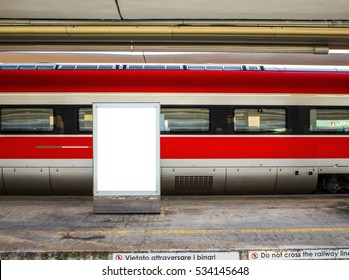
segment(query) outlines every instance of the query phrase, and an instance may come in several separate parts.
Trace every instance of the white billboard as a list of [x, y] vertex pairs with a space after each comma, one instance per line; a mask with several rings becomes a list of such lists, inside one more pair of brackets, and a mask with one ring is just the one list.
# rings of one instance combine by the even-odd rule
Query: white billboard
[[93, 103], [93, 157], [94, 179], [94, 196], [149, 196], [160, 195], [160, 131], [159, 127], [160, 117], [160, 105], [157, 103]]

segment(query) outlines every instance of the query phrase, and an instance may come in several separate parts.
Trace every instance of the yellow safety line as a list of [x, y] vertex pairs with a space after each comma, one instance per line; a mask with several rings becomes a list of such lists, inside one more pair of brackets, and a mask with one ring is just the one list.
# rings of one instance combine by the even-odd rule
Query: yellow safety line
[[[286, 202], [284, 203], [293, 202], [302, 202], [300, 203], [306, 202], [311, 203], [344, 202], [349, 202], [349, 197], [339, 198], [309, 198], [311, 199], [301, 198], [285, 199], [279, 198], [261, 199], [257, 198], [245, 199], [212, 199], [208, 198], [198, 199], [192, 198], [186, 199], [188, 198], [183, 197], [183, 199], [177, 199], [179, 198], [174, 199], [169, 197], [162, 198], [162, 202], [194, 202], [217, 203], [258, 203], [279, 203]], [[29, 203], [35, 200], [23, 200], [23, 198], [19, 198], [18, 200], [14, 199], [7, 200], [5, 196], [3, 200], [1, 196], [0, 199], [1, 203], [9, 203], [18, 202]], [[52, 201], [39, 200], [34, 203], [41, 203], [52, 202]], [[69, 201], [69, 204], [73, 204], [80, 203], [79, 201]], [[58, 201], [60, 204], [64, 202], [63, 200]], [[91, 201], [92, 203], [92, 198]]]
[[189, 235], [193, 234], [206, 235], [222, 234], [251, 233], [293, 233], [316, 232], [330, 232], [349, 231], [349, 227], [345, 228], [297, 228], [275, 229], [224, 229], [220, 230], [210, 229], [190, 229], [188, 230], [184, 229], [162, 230], [137, 230], [139, 231], [131, 230], [117, 230], [116, 233], [121, 234], [142, 233], [143, 232], [148, 235], [159, 235], [163, 234], [180, 235]]
[[21, 229], [15, 230], [0, 230], [0, 234], [5, 233], [12, 234], [19, 231], [26, 235], [31, 234], [40, 235], [38, 234], [47, 235], [69, 235], [73, 237], [81, 236], [86, 235], [130, 235], [134, 234], [155, 235], [204, 235], [227, 234], [253, 233], [260, 234], [290, 233], [309, 233], [332, 232], [342, 232], [349, 231], [349, 227], [329, 227], [325, 228], [290, 228], [256, 229], [120, 229], [96, 230], [58, 231], [26, 230]]
[[164, 201], [179, 201], [188, 202], [186, 201], [195, 202], [200, 202], [217, 203], [221, 202], [230, 203], [262, 203], [291, 202], [307, 202], [312, 203], [333, 202], [349, 202], [349, 197], [345, 198], [338, 198], [316, 199], [297, 199], [299, 198], [291, 199], [282, 199], [278, 198], [272, 199], [254, 199], [256, 198], [248, 199], [220, 199], [222, 200], [214, 199], [213, 200], [207, 199], [200, 200], [198, 199], [192, 199], [194, 200], [189, 199], [177, 200], [179, 199], [174, 200], [170, 199], [164, 199]]

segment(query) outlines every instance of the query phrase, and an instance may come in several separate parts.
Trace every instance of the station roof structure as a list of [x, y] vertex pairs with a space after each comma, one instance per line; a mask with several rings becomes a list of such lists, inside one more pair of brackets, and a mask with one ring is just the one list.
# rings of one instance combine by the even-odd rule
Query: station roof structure
[[204, 0], [29, 0], [0, 0], [0, 62], [30, 62], [48, 59], [52, 62], [57, 62], [53, 52], [60, 52], [60, 62], [71, 62], [70, 57], [75, 57], [72, 62], [84, 62], [77, 57], [83, 57], [89, 62], [105, 60], [133, 62], [134, 59], [145, 62], [198, 63], [274, 63], [321, 64], [348, 65], [349, 61], [347, 51], [349, 47], [349, 5], [347, 0], [334, 0], [330, 1], [320, 0], [220, 0], [214, 1]]
[[0, 14], [0, 18], [25, 19], [32, 19], [103, 20], [218, 20], [301, 20], [339, 21], [349, 20], [349, 6], [347, 0], [295, 0], [291, 1], [285, 0], [218, 0], [214, 1], [206, 0], [76, 0], [72, 1], [66, 0], [1, 0]]

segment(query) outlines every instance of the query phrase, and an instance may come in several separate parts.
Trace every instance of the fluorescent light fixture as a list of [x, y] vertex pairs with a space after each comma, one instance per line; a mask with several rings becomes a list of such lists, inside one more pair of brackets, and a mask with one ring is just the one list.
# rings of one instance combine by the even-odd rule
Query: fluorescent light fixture
[[208, 54], [208, 55], [213, 53], [215, 52], [199, 52], [173, 51], [167, 52], [169, 51], [8, 51], [12, 53], [25, 54], [56, 54], [89, 55], [98, 55], [121, 56], [141, 56], [145, 55], [150, 56], [162, 56], [187, 55], [204, 54]]
[[349, 49], [329, 49], [328, 54], [349, 54]]
[[130, 51], [105, 51], [12, 51], [12, 53], [32, 54], [84, 54], [103, 55], [143, 55], [143, 52], [139, 52], [137, 51], [134, 52]]

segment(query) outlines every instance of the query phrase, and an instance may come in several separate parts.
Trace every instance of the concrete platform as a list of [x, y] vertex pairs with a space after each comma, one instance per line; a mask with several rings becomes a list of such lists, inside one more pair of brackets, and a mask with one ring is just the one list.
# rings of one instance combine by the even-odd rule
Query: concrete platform
[[185, 196], [161, 197], [161, 214], [124, 215], [115, 215], [93, 214], [93, 197], [24, 197], [0, 196], [0, 259], [111, 259], [113, 253], [194, 252], [239, 252], [241, 259], [248, 259], [248, 252], [254, 250], [349, 249], [349, 194], [331, 195], [244, 196]]

